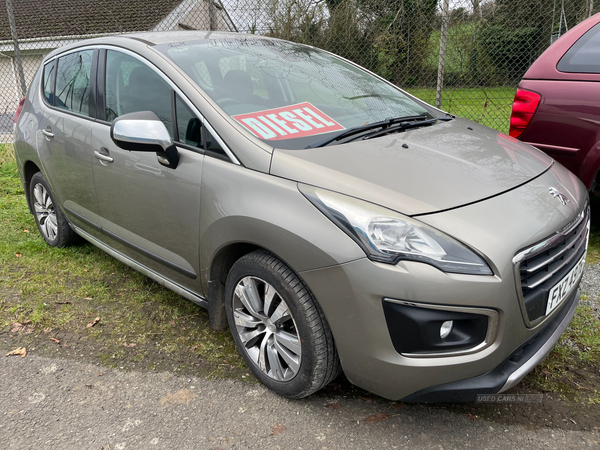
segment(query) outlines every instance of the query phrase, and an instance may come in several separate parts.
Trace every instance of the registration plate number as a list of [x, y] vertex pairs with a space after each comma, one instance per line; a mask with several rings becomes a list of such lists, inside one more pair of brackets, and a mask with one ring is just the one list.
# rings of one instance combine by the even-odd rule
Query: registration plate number
[[575, 266], [567, 275], [550, 290], [548, 297], [546, 312], [546, 316], [550, 313], [563, 302], [571, 291], [571, 290], [579, 280], [584, 268], [586, 253], [584, 254]]

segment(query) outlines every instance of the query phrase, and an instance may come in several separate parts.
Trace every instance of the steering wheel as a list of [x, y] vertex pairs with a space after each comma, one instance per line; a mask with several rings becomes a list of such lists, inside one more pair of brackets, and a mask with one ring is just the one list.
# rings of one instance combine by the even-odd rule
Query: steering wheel
[[235, 104], [239, 104], [240, 102], [237, 100], [233, 98], [229, 97], [227, 97], [217, 100], [217, 104], [222, 107]]

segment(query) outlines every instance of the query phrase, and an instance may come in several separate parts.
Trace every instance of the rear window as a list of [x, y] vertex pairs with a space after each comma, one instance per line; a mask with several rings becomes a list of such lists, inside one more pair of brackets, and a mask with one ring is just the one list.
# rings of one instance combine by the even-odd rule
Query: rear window
[[600, 74], [600, 22], [586, 32], [565, 54], [558, 63], [557, 70], [569, 73], [591, 73]]

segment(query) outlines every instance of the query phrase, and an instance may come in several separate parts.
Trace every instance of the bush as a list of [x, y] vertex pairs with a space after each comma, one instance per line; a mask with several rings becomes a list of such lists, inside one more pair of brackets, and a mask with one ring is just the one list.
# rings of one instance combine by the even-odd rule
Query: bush
[[502, 25], [495, 25], [483, 29], [480, 34], [480, 43], [482, 48], [499, 75], [504, 78], [504, 83], [518, 83], [528, 68], [538, 56], [536, 46], [531, 44], [540, 41], [541, 35], [541, 27], [530, 27], [508, 28]]

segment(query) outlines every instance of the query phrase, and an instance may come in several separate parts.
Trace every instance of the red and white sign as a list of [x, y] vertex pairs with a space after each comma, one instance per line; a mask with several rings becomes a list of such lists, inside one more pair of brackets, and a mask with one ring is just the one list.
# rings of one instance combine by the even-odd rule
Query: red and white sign
[[344, 127], [318, 109], [309, 102], [302, 103], [279, 108], [232, 116], [234, 119], [259, 138], [268, 140], [289, 139], [321, 134], [346, 129]]

